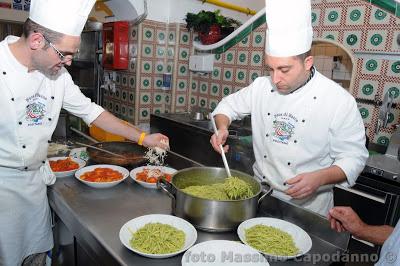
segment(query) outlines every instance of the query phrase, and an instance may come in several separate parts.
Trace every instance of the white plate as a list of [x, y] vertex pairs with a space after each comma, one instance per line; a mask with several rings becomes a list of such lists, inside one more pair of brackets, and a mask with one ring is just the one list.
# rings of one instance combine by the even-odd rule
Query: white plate
[[209, 265], [216, 266], [223, 265], [246, 266], [268, 266], [269, 264], [266, 258], [256, 250], [239, 242], [223, 240], [212, 240], [197, 244], [185, 252], [181, 260], [182, 266], [192, 266]]
[[260, 252], [267, 256], [271, 257], [275, 259], [282, 260], [292, 259], [305, 254], [311, 249], [312, 245], [312, 241], [309, 235], [301, 228], [296, 225], [286, 221], [280, 219], [263, 217], [253, 218], [245, 221], [240, 224], [237, 230], [238, 235], [241, 241], [247, 245], [245, 234], [245, 230], [256, 225], [263, 225], [272, 226], [290, 234], [291, 235], [296, 246], [300, 250], [298, 255], [291, 256], [279, 256], [265, 253], [261, 251]]
[[177, 172], [177, 170], [169, 167], [163, 166], [154, 166], [148, 165], [150, 166], [145, 166], [134, 168], [136, 169], [131, 170], [130, 175], [133, 180], [144, 187], [148, 188], [157, 189], [157, 184], [155, 183], [150, 183], [142, 181], [136, 179], [136, 174], [143, 171], [145, 169], [159, 169], [164, 173], [173, 175], [173, 174]]
[[[73, 176], [75, 173], [77, 171], [86, 165], [86, 162], [83, 160], [76, 158], [71, 157], [71, 159], [75, 162], [79, 164], [79, 167], [76, 169], [68, 171], [57, 172], [53, 171], [57, 178], [61, 178]], [[50, 161], [64, 160], [68, 158], [69, 157], [52, 157], [47, 159]]]
[[[186, 250], [192, 246], [196, 242], [197, 238], [197, 232], [195, 228], [190, 223], [183, 219], [175, 216], [170, 215], [158, 214], [147, 215], [138, 217], [129, 221], [122, 226], [120, 230], [119, 235], [120, 240], [124, 246], [136, 253], [146, 257], [153, 258], [166, 258], [174, 256]], [[129, 241], [133, 237], [129, 229], [134, 232], [141, 228], [145, 225], [149, 223], [155, 223], [157, 222], [170, 225], [180, 230], [184, 231], [185, 235], [185, 243], [183, 248], [177, 252], [165, 254], [150, 254], [141, 252], [130, 246]]]
[[[101, 164], [97, 165], [94, 165], [85, 167], [79, 170], [75, 173], [75, 177], [81, 182], [89, 186], [96, 188], [107, 188], [112, 187], [118, 184], [126, 179], [129, 175], [129, 171], [125, 168], [118, 166], [114, 165]], [[87, 181], [80, 179], [80, 176], [87, 172], [95, 170], [97, 168], [109, 168], [115, 170], [119, 172], [123, 175], [123, 178], [119, 180], [110, 182], [93, 182]]]

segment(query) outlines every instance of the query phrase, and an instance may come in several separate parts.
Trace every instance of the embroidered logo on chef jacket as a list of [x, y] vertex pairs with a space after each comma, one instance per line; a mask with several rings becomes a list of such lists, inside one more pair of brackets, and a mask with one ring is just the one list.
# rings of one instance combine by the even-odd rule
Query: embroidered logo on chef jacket
[[28, 122], [28, 126], [33, 126], [42, 125], [43, 123], [43, 119], [46, 113], [46, 108], [47, 98], [44, 96], [38, 93], [37, 93], [32, 96], [26, 98], [27, 103], [25, 120]]
[[288, 144], [288, 143], [290, 139], [295, 133], [295, 127], [298, 120], [295, 116], [290, 113], [279, 113], [274, 115], [273, 127], [274, 131], [272, 135], [272, 140], [275, 142], [284, 144]]

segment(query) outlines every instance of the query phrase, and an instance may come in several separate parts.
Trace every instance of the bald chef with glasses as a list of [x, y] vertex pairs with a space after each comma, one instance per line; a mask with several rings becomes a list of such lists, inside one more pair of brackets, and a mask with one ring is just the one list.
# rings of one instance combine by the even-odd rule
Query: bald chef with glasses
[[[147, 135], [135, 128], [128, 126], [83, 95], [79, 89], [73, 82], [64, 65], [70, 65], [74, 54], [78, 52], [81, 31], [96, 0], [32, 0], [29, 17], [23, 27], [22, 37], [9, 36], [0, 43], [0, 112], [0, 193], [0, 265], [45, 265], [45, 253], [53, 247], [53, 241], [50, 223], [50, 212], [45, 186], [55, 183], [55, 177], [46, 158], [48, 145], [56, 125], [62, 108], [81, 118], [88, 124], [92, 124], [148, 147], [168, 148], [168, 138], [160, 134]], [[62, 13], [59, 7], [63, 7]]]

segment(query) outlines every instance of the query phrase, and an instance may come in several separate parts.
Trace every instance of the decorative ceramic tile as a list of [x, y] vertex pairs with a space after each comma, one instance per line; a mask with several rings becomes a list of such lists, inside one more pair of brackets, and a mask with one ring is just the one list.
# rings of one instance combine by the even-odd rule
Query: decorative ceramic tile
[[121, 86], [121, 76], [122, 74], [117, 72], [115, 78], [115, 84], [119, 86], [120, 84]]
[[209, 107], [212, 111], [217, 107], [218, 103], [218, 100], [214, 99], [210, 99], [209, 102], [209, 104], [208, 109]]
[[168, 59], [172, 59], [174, 58], [175, 50], [174, 52], [174, 48], [175, 47], [171, 46], [167, 48], [167, 53]]
[[152, 103], [151, 98], [151, 93], [147, 92], [141, 92], [140, 95], [140, 105], [147, 105]]
[[[396, 30], [395, 32], [394, 30], [392, 41], [391, 50], [394, 51], [400, 51], [400, 44], [397, 43], [397, 39], [400, 39], [400, 30]], [[400, 3], [399, 5], [399, 11], [400, 9]]]
[[322, 31], [322, 36], [320, 36], [324, 39], [328, 39], [331, 40], [338, 41], [339, 37], [339, 31], [324, 31], [323, 33]]
[[389, 77], [394, 77], [399, 78], [400, 76], [400, 60], [398, 61], [388, 61], [388, 69], [386, 75]]
[[134, 119], [135, 112], [133, 107], [128, 107], [128, 118], [132, 120]]
[[150, 108], [140, 108], [139, 111], [139, 120], [144, 121], [145, 121], [150, 118]]
[[224, 56], [224, 64], [235, 64], [236, 51], [235, 50], [232, 50], [225, 52], [223, 56]]
[[129, 78], [129, 88], [134, 89], [136, 85], [136, 81], [135, 77], [131, 76]]
[[326, 8], [325, 10], [324, 25], [327, 26], [338, 26], [340, 25], [342, 10], [342, 8], [337, 7], [339, 8]]
[[180, 91], [186, 91], [188, 87], [188, 83], [186, 79], [178, 79], [177, 82], [177, 90]]
[[249, 47], [250, 45], [249, 37], [247, 36], [243, 38], [238, 44], [239, 47]]
[[198, 97], [196, 96], [191, 96], [190, 103], [191, 106], [197, 106], [198, 104]]
[[153, 114], [158, 114], [156, 115], [163, 113], [163, 112], [162, 108], [157, 108], [159, 107], [155, 108], [157, 107], [153, 108]]
[[200, 82], [199, 92], [202, 94], [208, 94], [209, 89], [208, 87], [208, 83], [206, 82]]
[[232, 86], [228, 85], [223, 85], [222, 96], [224, 97], [230, 95], [232, 92], [233, 94], [233, 90]]
[[361, 80], [358, 82], [360, 83], [355, 85], [359, 88], [357, 98], [369, 99], [374, 100], [378, 92], [378, 88], [379, 82], [375, 80]]
[[185, 32], [181, 31], [180, 34], [180, 44], [190, 45], [190, 34], [187, 32]]
[[260, 32], [254, 33], [253, 31], [252, 38], [253, 36], [252, 40], [252, 44], [250, 44], [254, 47], [264, 47], [265, 41], [265, 34], [264, 32]]
[[238, 51], [237, 61], [237, 65], [248, 65], [249, 57], [249, 53], [246, 51]]
[[260, 51], [253, 51], [251, 52], [250, 65], [253, 66], [262, 67], [263, 63], [264, 52]]
[[347, 8], [346, 25], [362, 25], [364, 24], [366, 8], [365, 6], [356, 6], [352, 7], [349, 7]]
[[262, 71], [260, 70], [250, 70], [249, 75], [249, 83], [251, 83], [257, 78], [263, 76]]
[[319, 9], [312, 9], [311, 20], [312, 18], [312, 26], [314, 26], [314, 27], [320, 24], [320, 16], [321, 10]]
[[122, 79], [121, 80], [122, 82], [121, 83], [122, 87], [128, 87], [128, 75], [122, 75]]
[[153, 65], [152, 61], [144, 60], [142, 62], [141, 72], [144, 73], [152, 73], [152, 65]]
[[158, 58], [165, 58], [166, 54], [166, 50], [164, 46], [158, 45], [157, 44], [156, 49], [155, 56]]
[[129, 30], [130, 31], [129, 38], [131, 40], [137, 40], [137, 29], [138, 31], [137, 27], [133, 27], [131, 26]]
[[223, 72], [223, 80], [226, 81], [233, 81], [233, 77], [234, 73], [233, 68], [228, 68], [224, 67]]
[[221, 78], [221, 67], [214, 67], [212, 74], [212, 79], [215, 80], [220, 80]]
[[199, 91], [199, 87], [198, 83], [199, 85], [198, 81], [194, 80], [191, 82], [191, 91], [195, 93]]
[[179, 60], [188, 60], [189, 58], [189, 49], [187, 48], [180, 48], [179, 51]]
[[167, 62], [167, 70], [166, 68], [167, 72], [168, 73], [172, 73], [173, 71], [174, 61], [170, 60]]
[[222, 58], [221, 54], [215, 54], [214, 62], [217, 63], [222, 63]]
[[120, 114], [121, 110], [120, 109], [120, 104], [119, 103], [115, 103], [114, 105], [114, 109], [113, 110], [114, 114], [118, 114], [116, 115]]
[[128, 102], [128, 98], [129, 94], [127, 90], [121, 90], [121, 98], [120, 98], [122, 102]]
[[396, 126], [400, 121], [399, 120], [400, 109], [396, 109], [392, 108], [391, 111], [388, 116], [388, 121], [387, 128], [392, 128]]
[[344, 43], [345, 46], [351, 49], [360, 49], [361, 45], [362, 31], [344, 31], [343, 39]]
[[126, 105], [122, 104], [121, 105], [121, 110], [120, 114], [125, 117], [126, 116], [128, 115], [128, 109]]
[[369, 32], [368, 30], [365, 47], [367, 49], [381, 50], [385, 50], [385, 46], [387, 39], [388, 31], [386, 30], [370, 30]]
[[389, 24], [390, 22], [390, 17], [388, 13], [387, 12], [372, 5], [371, 10], [370, 20], [369, 22], [371, 25], [376, 24]]
[[143, 89], [150, 89], [151, 87], [152, 81], [152, 77], [147, 77], [143, 76], [141, 77], [141, 81], [140, 88]]
[[245, 69], [236, 69], [236, 73], [235, 82], [243, 84], [247, 84], [247, 75], [248, 77], [247, 70]]
[[114, 97], [112, 97], [116, 100], [120, 100], [121, 93], [121, 89], [120, 88], [116, 88], [116, 90], [114, 94]]
[[135, 73], [136, 71], [136, 62], [137, 62], [136, 58], [130, 58], [129, 67], [129, 72], [131, 72]]
[[166, 31], [164, 30], [157, 30], [157, 43], [162, 44], [164, 44], [166, 40]]
[[210, 94], [214, 96], [219, 96], [220, 94], [220, 84], [216, 83], [211, 83], [211, 85]]
[[199, 106], [204, 108], [208, 106], [208, 99], [205, 97], [199, 97]]
[[177, 107], [181, 107], [186, 105], [186, 95], [184, 94], [177, 94], [176, 97], [176, 105]]
[[380, 75], [381, 71], [382, 64], [382, 60], [376, 59], [370, 59], [368, 60], [364, 59], [363, 61], [363, 65], [361, 73], [363, 74], [367, 74]]
[[165, 98], [164, 98], [162, 93], [154, 93], [153, 103], [157, 105], [164, 103]]
[[165, 72], [165, 69], [164, 62], [160, 60], [160, 61], [155, 62], [155, 73], [157, 74], [161, 74]]
[[166, 93], [164, 96], [165, 103], [168, 104], [170, 103], [170, 98], [171, 100], [170, 95], [171, 94]]
[[149, 27], [143, 27], [143, 40], [146, 41], [154, 41], [154, 29]]
[[384, 95], [389, 92], [390, 96], [393, 97], [393, 102], [399, 104], [400, 102], [400, 96], [399, 98], [400, 92], [400, 83], [389, 82], [385, 82], [384, 86], [383, 95]]
[[159, 76], [155, 76], [154, 79], [154, 83], [153, 87], [156, 89], [162, 89], [163, 84], [163, 80], [162, 76], [158, 75]]
[[170, 31], [168, 34], [168, 44], [175, 44], [176, 37], [174, 36], [176, 35], [175, 31]]
[[138, 46], [136, 42], [134, 43], [129, 43], [129, 47], [130, 57], [137, 57], [137, 52]]
[[135, 93], [133, 92], [129, 92], [128, 98], [128, 102], [130, 105], [130, 106], [134, 104], [135, 102]]
[[180, 63], [178, 65], [178, 76], [187, 76], [188, 74], [188, 64]]
[[384, 146], [388, 146], [390, 140], [391, 134], [384, 132], [378, 132], [380, 133], [376, 134], [374, 139], [373, 142]]
[[143, 44], [142, 47], [142, 57], [152, 57], [150, 58], [154, 57], [153, 49], [153, 45], [149, 44]]

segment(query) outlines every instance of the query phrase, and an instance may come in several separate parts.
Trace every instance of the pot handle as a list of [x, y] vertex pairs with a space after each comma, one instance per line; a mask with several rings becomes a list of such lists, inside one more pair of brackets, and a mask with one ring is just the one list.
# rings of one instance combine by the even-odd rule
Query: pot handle
[[[262, 193], [263, 193], [260, 197], [257, 202], [258, 206], [261, 204], [265, 197], [271, 195], [273, 190], [271, 186], [269, 186], [269, 184], [267, 182], [263, 181], [261, 183], [262, 189]], [[264, 186], [267, 187], [269, 188], [267, 189], [265, 189]]]
[[173, 213], [175, 210], [175, 191], [176, 191], [175, 189], [170, 182], [169, 182], [163, 177], [159, 179], [158, 178], [157, 184], [157, 188], [162, 189], [172, 200], [172, 205]]

